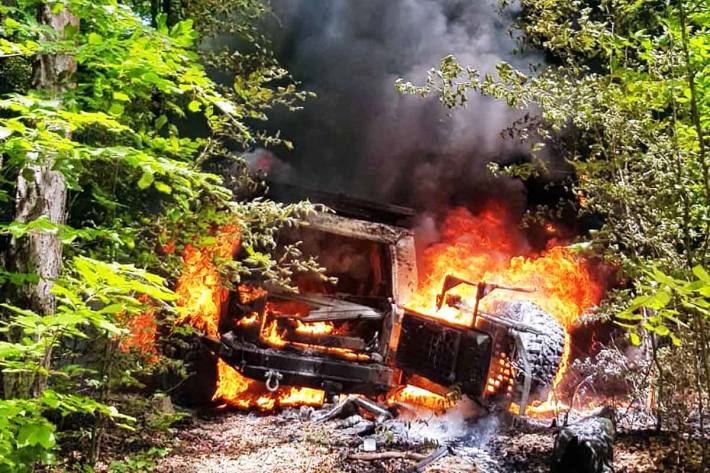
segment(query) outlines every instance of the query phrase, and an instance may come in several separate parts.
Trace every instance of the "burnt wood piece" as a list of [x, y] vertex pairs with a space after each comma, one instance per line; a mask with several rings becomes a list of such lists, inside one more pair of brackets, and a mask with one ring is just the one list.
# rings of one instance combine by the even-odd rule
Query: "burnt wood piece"
[[615, 409], [610, 406], [606, 406], [597, 412], [561, 429], [555, 441], [552, 460], [551, 473], [613, 473], [613, 444], [615, 436], [615, 425], [614, 421]]
[[361, 338], [327, 334], [311, 334], [294, 332], [290, 332], [283, 335], [284, 339], [291, 342], [301, 343], [309, 345], [314, 345], [348, 349], [356, 351], [364, 351], [366, 347], [365, 341]]

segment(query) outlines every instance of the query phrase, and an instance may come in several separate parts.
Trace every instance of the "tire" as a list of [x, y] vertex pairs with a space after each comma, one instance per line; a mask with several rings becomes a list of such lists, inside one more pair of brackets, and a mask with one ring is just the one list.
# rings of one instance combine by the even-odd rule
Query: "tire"
[[[502, 302], [498, 307], [498, 313], [504, 317], [542, 330], [545, 334], [539, 334], [528, 332], [520, 332], [521, 341], [527, 352], [528, 361], [531, 367], [531, 380], [530, 399], [541, 399], [547, 394], [561, 365], [565, 346], [565, 330], [558, 321], [535, 304], [527, 301]], [[522, 369], [524, 365], [521, 353], [515, 353], [515, 364]], [[524, 374], [519, 372], [516, 382], [522, 392], [524, 380]]]

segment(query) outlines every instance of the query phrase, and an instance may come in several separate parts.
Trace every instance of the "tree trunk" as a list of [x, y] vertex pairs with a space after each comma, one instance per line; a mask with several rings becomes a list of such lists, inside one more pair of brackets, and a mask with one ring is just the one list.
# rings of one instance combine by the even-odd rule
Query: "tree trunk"
[[[13, 295], [13, 303], [20, 307], [29, 308], [42, 315], [49, 315], [55, 313], [55, 300], [51, 293], [52, 284], [60, 272], [62, 251], [61, 241], [56, 233], [34, 232], [23, 237], [11, 239], [6, 262], [13, 271], [37, 274], [37, 283], [18, 288]], [[45, 216], [53, 223], [60, 224], [65, 222], [67, 189], [63, 175], [53, 169], [54, 159], [51, 153], [28, 159], [23, 169], [18, 173], [16, 193], [16, 221], [26, 223]], [[72, 56], [50, 54], [38, 56], [33, 66], [33, 88], [51, 96], [60, 94], [65, 89], [73, 86], [72, 80], [76, 69], [76, 62]], [[35, 380], [20, 376], [4, 376], [4, 397], [24, 397], [42, 392], [46, 385], [46, 376], [37, 376]], [[39, 23], [52, 27], [58, 38], [64, 37], [66, 27], [71, 26], [78, 28], [78, 19], [66, 8], [54, 14], [49, 4], [40, 4], [38, 12]]]

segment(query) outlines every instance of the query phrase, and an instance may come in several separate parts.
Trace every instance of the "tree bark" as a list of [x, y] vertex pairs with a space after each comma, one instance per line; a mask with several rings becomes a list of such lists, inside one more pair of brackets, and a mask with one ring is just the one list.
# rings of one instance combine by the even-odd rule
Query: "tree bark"
[[[6, 262], [16, 272], [37, 274], [38, 282], [19, 288], [12, 294], [13, 303], [19, 307], [28, 308], [42, 315], [52, 315], [55, 311], [55, 300], [51, 292], [52, 286], [60, 271], [62, 254], [62, 246], [57, 234], [36, 231], [22, 237], [11, 239]], [[24, 224], [46, 215], [51, 223], [60, 224], [65, 223], [67, 190], [63, 174], [53, 169], [54, 158], [50, 152], [28, 159], [23, 169], [18, 173], [16, 191], [16, 203], [15, 220]], [[73, 85], [73, 76], [76, 71], [76, 61], [72, 56], [57, 54], [38, 55], [33, 67], [33, 88], [49, 96], [56, 96]], [[78, 19], [66, 8], [54, 14], [49, 4], [40, 4], [38, 12], [39, 22], [52, 28], [58, 39], [65, 38], [67, 26], [78, 28]], [[4, 376], [4, 397], [24, 397], [42, 392], [46, 385], [46, 377], [40, 376], [29, 380], [19, 376]]]

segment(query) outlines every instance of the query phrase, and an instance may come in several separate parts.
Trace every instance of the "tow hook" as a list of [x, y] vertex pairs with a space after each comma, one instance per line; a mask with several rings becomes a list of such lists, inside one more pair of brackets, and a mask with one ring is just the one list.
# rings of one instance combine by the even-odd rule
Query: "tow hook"
[[269, 370], [269, 371], [265, 373], [266, 382], [265, 383], [267, 390], [273, 393], [278, 390], [280, 381], [283, 377], [283, 375], [277, 371], [273, 370]]

